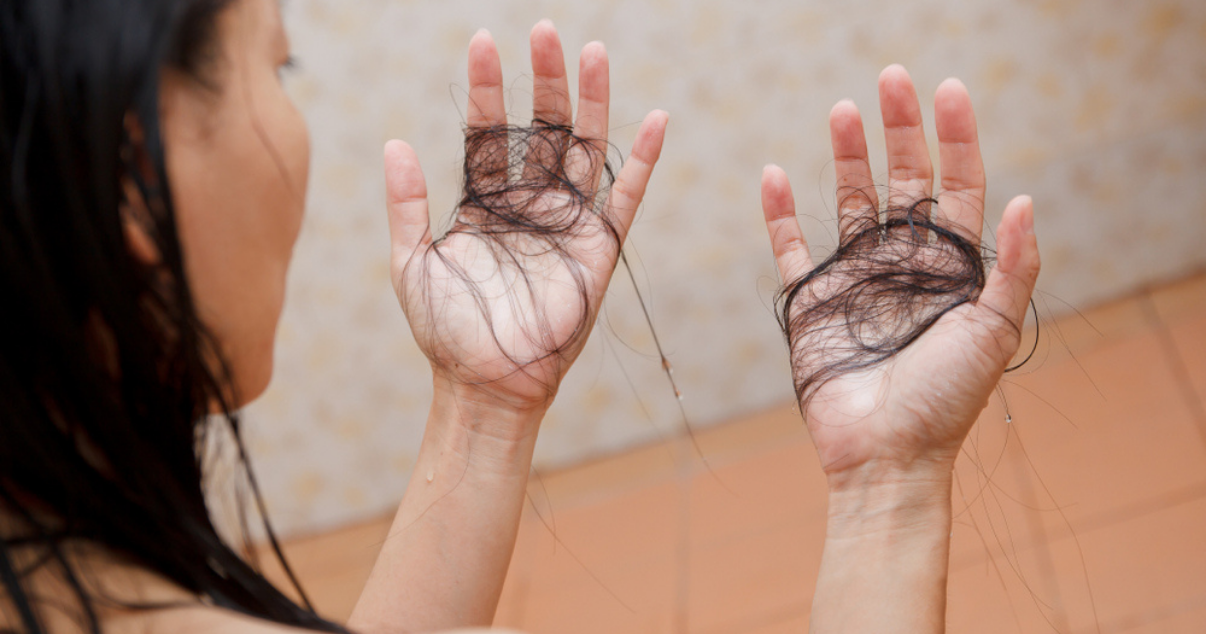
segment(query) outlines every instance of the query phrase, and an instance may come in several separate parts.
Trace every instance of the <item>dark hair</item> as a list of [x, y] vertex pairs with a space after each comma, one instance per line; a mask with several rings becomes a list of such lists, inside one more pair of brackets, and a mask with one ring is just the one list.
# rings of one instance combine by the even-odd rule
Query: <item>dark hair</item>
[[[475, 303], [499, 351], [509, 363], [502, 379], [544, 363], [556, 364], [584, 343], [599, 309], [599, 301], [593, 299], [583, 258], [607, 257], [612, 262], [620, 255], [621, 241], [611, 213], [605, 203], [615, 174], [604, 143], [574, 134], [572, 127], [536, 120], [529, 126], [504, 125], [466, 128], [462, 196], [448, 231], [407, 263], [424, 272], [403, 292], [426, 294], [427, 315], [408, 314], [408, 319], [429, 322], [440, 328], [442, 304], [432, 298], [430, 280], [448, 277]], [[541, 308], [546, 299], [526, 269], [523, 258], [544, 258], [546, 267], [555, 267], [570, 279], [559, 280], [575, 310], [569, 327], [560, 332]], [[483, 272], [467, 270], [442, 250], [447, 241], [459, 236], [477, 243], [492, 256], [496, 269], [486, 274], [510, 280], [503, 297], [489, 296], [478, 280]], [[489, 305], [498, 300], [511, 311], [528, 311], [522, 319], [506, 320], [509, 326], [526, 324], [501, 336]], [[446, 363], [439, 336], [434, 335], [427, 349], [437, 363]], [[485, 384], [500, 379], [498, 375], [473, 377]], [[545, 385], [551, 397], [557, 385]], [[442, 340], [455, 341], [455, 336], [445, 335]]]
[[[197, 594], [200, 601], [277, 622], [325, 631], [344, 631], [287, 598], [219, 536], [206, 507], [207, 439], [216, 423], [228, 425], [256, 502], [263, 507], [242, 446], [229, 378], [215, 344], [199, 320], [184, 272], [159, 120], [160, 73], [170, 68], [214, 90], [206, 75], [217, 55], [216, 19], [233, 0], [11, 0], [0, 3], [0, 294], [0, 494], [0, 606], [23, 633], [45, 632], [45, 610], [70, 604], [82, 626], [95, 633], [102, 629], [94, 607], [104, 599], [83, 584], [85, 572], [70, 554], [73, 543], [96, 544]], [[122, 228], [136, 221], [155, 245], [161, 261], [152, 266], [132, 257]], [[73, 589], [73, 597], [35, 597], [28, 578], [36, 570], [52, 571]]]
[[924, 198], [906, 206], [888, 208], [879, 215], [867, 216], [846, 231], [837, 249], [807, 274], [796, 280], [788, 280], [776, 298], [778, 321], [789, 345], [796, 397], [805, 407], [819, 388], [835, 378], [883, 364], [919, 338], [944, 315], [962, 305], [977, 300], [986, 283], [985, 262], [991, 260], [989, 253], [960, 233], [964, 230], [944, 218], [934, 198]]

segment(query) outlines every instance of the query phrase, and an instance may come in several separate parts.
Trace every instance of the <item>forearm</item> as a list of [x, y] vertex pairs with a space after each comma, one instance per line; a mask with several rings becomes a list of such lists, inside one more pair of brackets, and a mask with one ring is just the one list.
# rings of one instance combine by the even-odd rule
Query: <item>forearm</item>
[[521, 413], [464, 398], [438, 379], [432, 409], [410, 484], [363, 593], [349, 621], [349, 628], [366, 634], [416, 632], [489, 624], [493, 619], [517, 535], [541, 410]]
[[935, 633], [944, 631], [951, 520], [951, 482], [949, 474], [938, 473], [934, 476], [891, 478], [876, 484], [831, 487], [828, 528], [820, 572], [812, 610], [810, 631], [815, 634], [908, 633]]

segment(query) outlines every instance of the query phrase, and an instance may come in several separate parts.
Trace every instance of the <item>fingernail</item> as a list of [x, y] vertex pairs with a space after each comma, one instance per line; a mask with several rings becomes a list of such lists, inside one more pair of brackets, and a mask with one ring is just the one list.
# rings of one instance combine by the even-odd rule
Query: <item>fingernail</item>
[[886, 67], [881, 72], [881, 77], [889, 73], [903, 72], [903, 73], [907, 74], [907, 71], [904, 66], [898, 63], [893, 63]]
[[1021, 198], [1022, 204], [1028, 209], [1023, 214], [1021, 221], [1021, 226], [1025, 235], [1034, 235], [1033, 201], [1030, 196], [1022, 196]]

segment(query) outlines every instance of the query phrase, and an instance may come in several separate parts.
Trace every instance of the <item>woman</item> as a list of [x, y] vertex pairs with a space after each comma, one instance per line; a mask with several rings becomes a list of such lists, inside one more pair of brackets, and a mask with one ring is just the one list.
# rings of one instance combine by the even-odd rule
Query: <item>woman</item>
[[[304, 124], [277, 81], [290, 53], [276, 2], [269, 0], [29, 0], [0, 6], [0, 275], [8, 302], [3, 314], [0, 446], [1, 632], [227, 632], [344, 631], [277, 592], [219, 537], [203, 502], [207, 429], [224, 421], [238, 432], [233, 411], [262, 392], [271, 376], [273, 342], [290, 254], [298, 232], [307, 179], [308, 145]], [[519, 189], [503, 177], [511, 163], [488, 160], [509, 149], [497, 52], [487, 33], [471, 41], [468, 158], [485, 189], [467, 193], [456, 230], [436, 244], [428, 231], [425, 184], [414, 153], [399, 141], [385, 148], [394, 285], [420, 345], [432, 362], [436, 393], [416, 469], [384, 549], [347, 628], [359, 632], [429, 631], [490, 623], [511, 553], [539, 422], [589, 332], [625, 235], [658, 157], [667, 118], [657, 111], [645, 119], [628, 162], [602, 197], [608, 97], [606, 53], [594, 43], [582, 50], [577, 120], [571, 119], [561, 46], [551, 25], [542, 22], [531, 33], [536, 125], [528, 131]], [[891, 377], [954, 377], [937, 388], [921, 380], [904, 392], [830, 383], [809, 401], [809, 425], [829, 467], [835, 509], [814, 619], [840, 627], [855, 598], [897, 589], [855, 617], [883, 616], [895, 629], [917, 623], [940, 626], [949, 514], [949, 462], [1016, 346], [1016, 330], [1038, 267], [1026, 202], [1014, 202], [1001, 228], [999, 264], [978, 302], [963, 304], [888, 364]], [[938, 103], [945, 189], [968, 195], [958, 201], [968, 227], [979, 227], [983, 184], [967, 93], [945, 84]], [[926, 195], [930, 179], [915, 97], [902, 70], [885, 72], [885, 99], [896, 188]], [[785, 281], [809, 268], [782, 172], [769, 169], [763, 184], [767, 215]], [[841, 104], [834, 114], [835, 150], [847, 185], [869, 185], [856, 112]], [[498, 232], [498, 209], [545, 212], [554, 223]], [[861, 393], [883, 396], [856, 427], [840, 424]], [[879, 566], [894, 576], [850, 575], [852, 561], [864, 572]], [[925, 587], [923, 604], [902, 592]]]

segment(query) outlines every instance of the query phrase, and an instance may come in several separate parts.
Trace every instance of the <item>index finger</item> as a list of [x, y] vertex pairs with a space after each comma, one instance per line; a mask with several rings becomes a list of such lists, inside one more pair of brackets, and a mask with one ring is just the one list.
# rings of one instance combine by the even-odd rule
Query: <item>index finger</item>
[[892, 210], [906, 209], [931, 195], [933, 173], [924, 133], [921, 110], [913, 83], [906, 70], [898, 65], [891, 65], [881, 73], [879, 84], [880, 102], [888, 155], [889, 184], [888, 207]]

